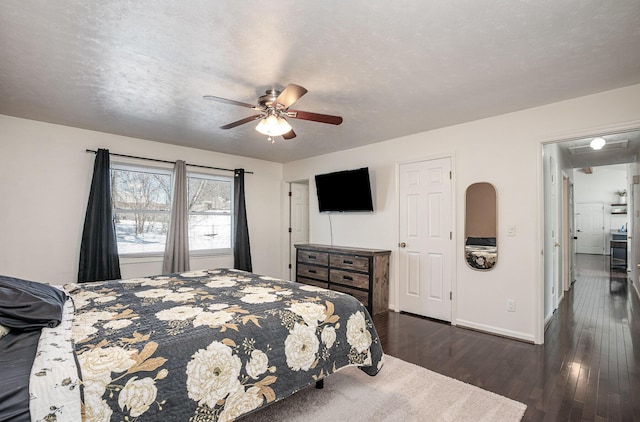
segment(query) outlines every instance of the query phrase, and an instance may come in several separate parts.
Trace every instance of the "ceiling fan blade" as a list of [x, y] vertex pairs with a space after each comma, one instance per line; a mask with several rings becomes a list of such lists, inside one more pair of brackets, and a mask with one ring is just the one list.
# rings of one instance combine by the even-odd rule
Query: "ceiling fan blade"
[[220, 127], [220, 129], [230, 129], [246, 123], [248, 123], [255, 120], [263, 117], [263, 114], [257, 114], [228, 124]]
[[289, 84], [277, 98], [275, 102], [282, 105], [284, 109], [288, 108], [297, 100], [308, 92], [304, 87], [294, 84]]
[[240, 106], [249, 108], [258, 109], [255, 105], [241, 102], [233, 100], [223, 98], [210, 95], [206, 95], [202, 97], [207, 100], [213, 100], [219, 102], [221, 102], [227, 104]]
[[285, 140], [287, 140], [292, 139], [296, 137], [296, 135], [293, 129], [292, 128], [289, 132], [282, 135]]
[[318, 122], [339, 125], [343, 122], [343, 118], [339, 116], [328, 115], [296, 110], [288, 110], [286, 114], [287, 117]]

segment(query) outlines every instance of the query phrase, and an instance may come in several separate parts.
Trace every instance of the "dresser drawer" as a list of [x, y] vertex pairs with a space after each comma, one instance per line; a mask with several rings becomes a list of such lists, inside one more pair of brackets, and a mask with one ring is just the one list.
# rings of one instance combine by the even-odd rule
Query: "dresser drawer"
[[328, 282], [323, 282], [316, 280], [306, 278], [302, 277], [298, 277], [297, 282], [322, 288], [326, 289], [330, 289], [329, 288]]
[[329, 254], [326, 252], [317, 252], [313, 251], [299, 250], [298, 253], [298, 261], [303, 263], [307, 263], [321, 265], [328, 265], [329, 261]]
[[366, 257], [362, 257], [349, 255], [335, 254], [331, 253], [330, 256], [330, 267], [366, 272], [370, 271], [369, 270], [369, 259]]
[[328, 281], [328, 267], [318, 267], [307, 265], [302, 264], [298, 264], [297, 269], [297, 276], [312, 278], [318, 280], [324, 281]]
[[330, 289], [337, 291], [348, 294], [354, 297], [362, 303], [366, 308], [368, 305], [368, 292], [364, 291], [357, 290], [342, 286], [332, 284]]
[[339, 270], [332, 268], [330, 272], [330, 283], [337, 283], [349, 286], [360, 287], [358, 288], [369, 289], [369, 278], [368, 274], [362, 274], [351, 272]]
[[324, 245], [307, 243], [296, 245], [296, 281], [352, 295], [366, 307], [372, 315], [388, 310], [389, 276], [389, 262], [391, 251], [384, 250]]

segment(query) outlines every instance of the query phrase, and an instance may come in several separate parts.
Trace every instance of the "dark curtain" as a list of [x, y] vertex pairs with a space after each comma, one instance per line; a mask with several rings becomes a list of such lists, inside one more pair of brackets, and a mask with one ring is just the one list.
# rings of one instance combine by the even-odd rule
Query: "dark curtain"
[[111, 187], [110, 178], [110, 158], [108, 149], [99, 149], [96, 154], [93, 176], [82, 236], [79, 265], [78, 282], [101, 281], [121, 278], [115, 230], [112, 214]]
[[234, 243], [234, 268], [250, 272], [252, 272], [252, 268], [250, 246], [245, 204], [244, 169], [234, 169], [234, 220], [235, 224]]

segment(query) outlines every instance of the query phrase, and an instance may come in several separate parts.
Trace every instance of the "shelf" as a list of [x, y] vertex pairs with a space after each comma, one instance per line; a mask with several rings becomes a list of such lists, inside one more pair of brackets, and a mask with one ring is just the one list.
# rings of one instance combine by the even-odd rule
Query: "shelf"
[[611, 212], [609, 212], [613, 215], [623, 215], [627, 214], [627, 204], [625, 203], [617, 203], [615, 204], [611, 204]]

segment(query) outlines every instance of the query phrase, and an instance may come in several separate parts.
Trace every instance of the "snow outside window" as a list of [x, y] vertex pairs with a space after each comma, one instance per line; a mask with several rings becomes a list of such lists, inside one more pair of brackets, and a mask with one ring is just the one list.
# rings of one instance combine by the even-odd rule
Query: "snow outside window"
[[[112, 193], [113, 211], [119, 255], [162, 255], [165, 249], [171, 206], [172, 182], [171, 170], [138, 166], [112, 164]], [[227, 253], [231, 252], [232, 202], [232, 178], [195, 173], [188, 173], [189, 246], [191, 252], [198, 254]]]
[[233, 179], [229, 177], [216, 176], [188, 173], [189, 248], [191, 252], [231, 252], [232, 207]]

